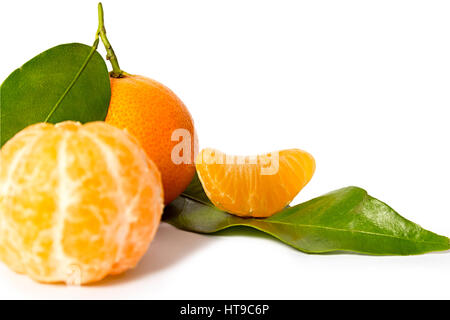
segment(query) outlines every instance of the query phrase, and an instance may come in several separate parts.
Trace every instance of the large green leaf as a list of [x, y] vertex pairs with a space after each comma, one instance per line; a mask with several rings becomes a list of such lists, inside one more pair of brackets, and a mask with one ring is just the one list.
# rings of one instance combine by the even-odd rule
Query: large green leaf
[[204, 192], [198, 179], [196, 177], [186, 191], [178, 198], [166, 207], [163, 219], [178, 228], [199, 233], [212, 233], [235, 226], [243, 226], [253, 228], [265, 232], [295, 248], [308, 253], [320, 253], [338, 251], [350, 251], [368, 254], [381, 255], [409, 255], [420, 254], [432, 251], [441, 251], [450, 249], [449, 239], [426, 230], [414, 223], [402, 217], [386, 204], [368, 195], [366, 191], [357, 187], [349, 187], [337, 190], [293, 207], [287, 208], [267, 219], [249, 218], [241, 218], [222, 211], [213, 206]]
[[110, 82], [106, 64], [98, 52], [93, 48], [84, 44], [71, 43], [54, 47], [38, 55], [13, 72], [4, 82], [0, 88], [0, 140], [1, 146], [19, 131], [31, 124], [47, 121], [53, 123], [69, 120], [81, 121], [82, 123], [105, 119], [109, 104], [111, 94], [110, 89]]

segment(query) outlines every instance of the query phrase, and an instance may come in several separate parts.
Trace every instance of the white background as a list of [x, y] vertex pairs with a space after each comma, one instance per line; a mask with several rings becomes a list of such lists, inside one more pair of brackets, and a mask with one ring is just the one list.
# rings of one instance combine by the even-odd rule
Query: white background
[[[195, 120], [201, 147], [214, 147], [230, 153], [249, 154], [294, 147], [305, 149], [316, 157], [317, 169], [314, 178], [294, 201], [300, 202], [341, 187], [355, 185], [365, 188], [372, 195], [386, 202], [404, 216], [437, 233], [450, 236], [450, 152], [449, 148], [450, 126], [450, 1], [334, 1], [155, 1], [129, 1], [103, 1], [108, 35], [124, 70], [156, 79], [173, 89], [189, 108]], [[149, 251], [136, 269], [88, 287], [72, 287], [38, 284], [0, 265], [0, 298], [80, 298], [222, 299], [409, 298], [450, 298], [450, 252], [408, 257], [375, 257], [351, 254], [323, 255], [304, 254], [266, 236], [245, 237], [239, 234], [207, 236], [181, 231], [163, 223]], [[96, 1], [40, 1], [0, 1], [1, 20], [0, 80], [36, 54], [56, 45], [71, 42], [92, 43], [97, 26]]]

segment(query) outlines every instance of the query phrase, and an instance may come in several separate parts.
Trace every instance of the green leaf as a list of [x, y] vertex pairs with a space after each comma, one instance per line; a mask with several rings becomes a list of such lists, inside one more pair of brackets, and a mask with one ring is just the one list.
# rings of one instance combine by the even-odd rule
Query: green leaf
[[163, 219], [178, 228], [199, 233], [212, 233], [232, 227], [241, 226], [253, 228], [266, 233], [301, 251], [309, 253], [321, 253], [337, 251], [349, 251], [367, 254], [380, 255], [409, 255], [420, 254], [433, 251], [441, 251], [450, 249], [449, 239], [426, 230], [401, 216], [386, 204], [368, 195], [366, 191], [357, 187], [348, 187], [334, 191], [301, 204], [288, 208], [266, 219], [252, 218], [241, 218], [222, 211], [213, 206], [205, 194], [197, 177], [196, 177], [186, 191], [173, 202], [166, 207]]
[[38, 55], [13, 72], [4, 82], [0, 88], [0, 140], [1, 146], [18, 132], [29, 125], [44, 121], [55, 123], [67, 120], [79, 121], [83, 123], [105, 119], [109, 105], [111, 93], [109, 76], [105, 62], [98, 52], [92, 47], [83, 44], [71, 43], [54, 47]]

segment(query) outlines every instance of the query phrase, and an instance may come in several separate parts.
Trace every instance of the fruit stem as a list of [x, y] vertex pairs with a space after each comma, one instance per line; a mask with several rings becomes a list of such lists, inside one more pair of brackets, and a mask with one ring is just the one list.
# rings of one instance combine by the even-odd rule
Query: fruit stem
[[100, 37], [105, 48], [107, 52], [106, 59], [110, 61], [113, 69], [109, 76], [116, 78], [123, 78], [126, 73], [120, 69], [117, 57], [106, 35], [106, 30], [104, 24], [104, 16], [103, 7], [101, 1], [98, 4], [98, 19], [99, 23], [98, 28], [96, 35], [96, 39]]

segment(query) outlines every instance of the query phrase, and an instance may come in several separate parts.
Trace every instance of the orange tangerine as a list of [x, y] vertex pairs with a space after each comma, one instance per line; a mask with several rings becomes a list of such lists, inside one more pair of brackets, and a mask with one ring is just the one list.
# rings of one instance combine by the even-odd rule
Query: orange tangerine
[[[105, 121], [119, 128], [126, 129], [137, 138], [149, 157], [153, 160], [161, 172], [165, 197], [165, 204], [169, 203], [185, 190], [191, 181], [195, 173], [195, 167], [194, 163], [196, 139], [194, 124], [193, 120], [188, 110], [181, 100], [167, 87], [156, 81], [142, 76], [125, 74], [120, 78], [111, 77], [111, 100], [107, 116]], [[181, 156], [183, 161], [176, 161], [175, 157], [181, 157], [176, 146], [186, 144]]]
[[284, 150], [256, 156], [230, 156], [213, 149], [204, 149], [199, 154], [196, 160], [197, 173], [207, 195], [216, 207], [233, 214], [244, 217], [268, 217], [281, 210], [290, 203], [301, 190], [311, 179], [315, 170], [315, 159], [308, 153], [298, 149]]
[[146, 251], [157, 230], [163, 210], [163, 190], [159, 171], [134, 138], [124, 131], [102, 122], [83, 124], [67, 121], [55, 125], [44, 123], [33, 125], [23, 130], [5, 144], [0, 152], [0, 259], [14, 271], [25, 274], [40, 282], [63, 282], [71, 284], [83, 284], [100, 280], [109, 274], [117, 274], [135, 266]]

